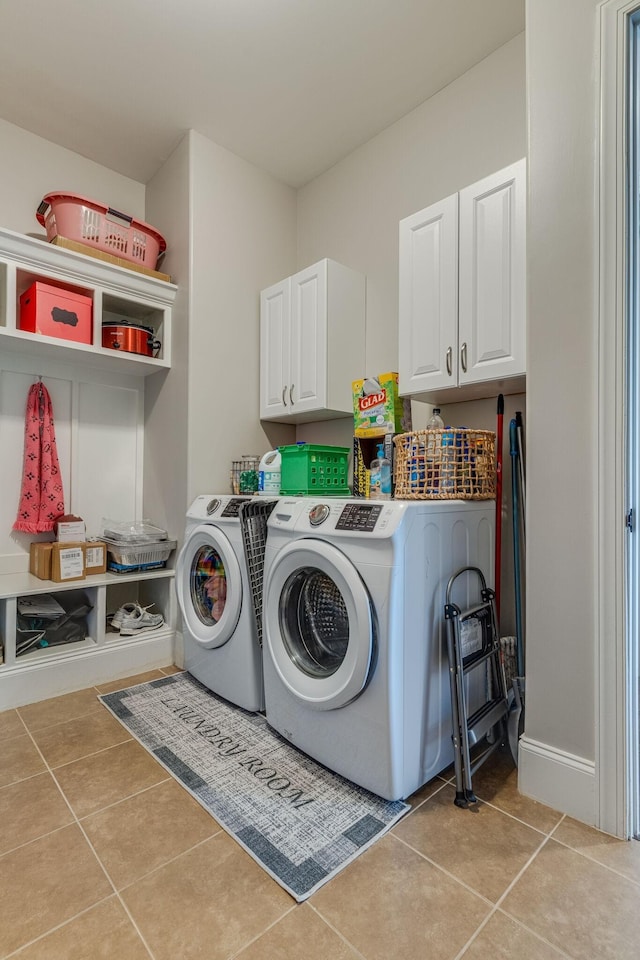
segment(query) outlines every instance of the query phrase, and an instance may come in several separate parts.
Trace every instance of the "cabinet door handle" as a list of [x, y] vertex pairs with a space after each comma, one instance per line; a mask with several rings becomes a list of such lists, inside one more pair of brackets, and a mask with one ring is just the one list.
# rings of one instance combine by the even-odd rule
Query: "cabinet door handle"
[[468, 372], [467, 371], [467, 343], [465, 342], [462, 344], [460, 356], [461, 362], [461, 366], [464, 373]]
[[289, 397], [290, 403], [292, 406], [294, 405], [293, 392], [295, 385], [296, 384], [292, 384], [289, 389]]
[[452, 376], [452, 348], [451, 346], [447, 349], [446, 356], [446, 368], [448, 376]]
[[287, 386], [286, 384], [283, 388], [282, 393], [282, 402], [285, 407], [287, 406], [286, 396]]

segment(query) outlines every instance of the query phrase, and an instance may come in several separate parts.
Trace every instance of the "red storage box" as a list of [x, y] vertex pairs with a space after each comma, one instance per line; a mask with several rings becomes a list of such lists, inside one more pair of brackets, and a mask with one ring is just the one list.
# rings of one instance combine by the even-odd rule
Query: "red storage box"
[[37, 280], [20, 296], [19, 328], [25, 331], [87, 344], [92, 343], [92, 301], [91, 297], [45, 283]]

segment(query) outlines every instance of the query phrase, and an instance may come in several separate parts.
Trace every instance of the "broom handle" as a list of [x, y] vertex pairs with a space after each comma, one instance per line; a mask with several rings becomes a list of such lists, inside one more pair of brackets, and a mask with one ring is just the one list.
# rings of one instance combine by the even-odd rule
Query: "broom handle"
[[497, 402], [497, 437], [496, 460], [496, 506], [495, 529], [495, 561], [494, 584], [496, 616], [499, 626], [500, 620], [501, 558], [502, 522], [502, 487], [503, 481], [502, 472], [503, 450], [503, 426], [504, 404], [503, 394], [499, 394]]
[[510, 451], [512, 467], [512, 494], [513, 528], [514, 568], [515, 604], [516, 626], [516, 640], [517, 664], [518, 676], [524, 676], [524, 655], [522, 625], [522, 611], [520, 553], [520, 518], [518, 464], [517, 422], [513, 418], [510, 422]]

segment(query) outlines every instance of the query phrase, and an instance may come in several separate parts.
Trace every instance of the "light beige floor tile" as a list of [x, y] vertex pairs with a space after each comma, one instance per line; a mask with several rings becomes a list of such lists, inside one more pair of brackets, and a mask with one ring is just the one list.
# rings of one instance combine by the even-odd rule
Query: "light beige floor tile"
[[19, 953], [17, 960], [117, 960], [149, 960], [149, 954], [122, 906], [113, 896], [87, 911], [52, 933], [48, 934]]
[[48, 931], [111, 894], [112, 888], [77, 825], [71, 825], [5, 855], [0, 860], [0, 903], [2, 907], [2, 922], [0, 926], [0, 956], [4, 956]]
[[0, 748], [0, 787], [32, 776], [45, 770], [45, 764], [29, 736], [25, 734], [2, 742]]
[[25, 728], [19, 716], [17, 710], [0, 711], [0, 743], [10, 738], [25, 734]]
[[449, 784], [392, 828], [395, 835], [495, 903], [543, 841], [543, 836], [529, 827], [480, 802], [471, 809], [461, 809], [454, 805], [455, 788]]
[[100, 712], [88, 714], [80, 718], [56, 725], [48, 729], [34, 731], [33, 736], [46, 761], [52, 768], [70, 762], [131, 739], [131, 734], [116, 719], [112, 717], [102, 704], [98, 704]]
[[252, 944], [237, 955], [237, 960], [296, 960], [355, 960], [360, 960], [359, 955], [347, 944], [306, 904], [301, 904], [292, 910]]
[[498, 911], [490, 919], [464, 953], [464, 960], [515, 960], [563, 960], [567, 954], [562, 953]]
[[476, 796], [483, 801], [489, 802], [506, 812], [545, 833], [549, 833], [560, 821], [562, 814], [545, 805], [526, 797], [519, 793], [517, 784], [518, 772], [508, 751], [498, 751], [473, 775], [473, 786]]
[[121, 895], [157, 960], [220, 960], [234, 955], [290, 909], [293, 901], [287, 893], [223, 831], [216, 836], [125, 889]]
[[169, 778], [168, 774], [152, 756], [134, 740], [130, 740], [90, 756], [56, 768], [55, 776], [78, 818], [90, 815], [116, 802]]
[[311, 897], [310, 903], [359, 951], [369, 960], [388, 960], [393, 957], [408, 960], [452, 960], [489, 912], [489, 905], [468, 891], [391, 835], [386, 835]]
[[118, 890], [220, 831], [219, 825], [178, 783], [171, 779], [83, 820], [83, 827]]
[[88, 714], [97, 714], [103, 708], [97, 699], [97, 690], [93, 687], [72, 693], [17, 708], [20, 716], [30, 731], [40, 730], [56, 724], [66, 722]]
[[0, 855], [19, 846], [53, 831], [73, 821], [73, 816], [50, 774], [46, 772], [0, 789]]
[[414, 808], [427, 799], [444, 786], [444, 781], [439, 777], [435, 777], [409, 797], [406, 801], [408, 803]]
[[503, 910], [514, 917], [577, 960], [637, 960], [640, 940], [640, 887], [557, 842], [551, 838], [501, 904]]
[[566, 818], [554, 833], [554, 839], [559, 841], [611, 868], [640, 883], [640, 841], [635, 840], [625, 841], [610, 836], [570, 818]]
[[123, 679], [117, 680], [95, 686], [99, 694], [104, 694], [162, 678], [165, 675], [159, 669], [146, 672]]

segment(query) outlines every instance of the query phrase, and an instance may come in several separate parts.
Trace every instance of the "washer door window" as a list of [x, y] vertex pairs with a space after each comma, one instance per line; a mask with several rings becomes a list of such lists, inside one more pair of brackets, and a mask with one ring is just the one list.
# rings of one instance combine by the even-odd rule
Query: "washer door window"
[[335, 709], [353, 700], [367, 684], [375, 653], [374, 619], [369, 594], [355, 567], [339, 550], [323, 541], [302, 539], [287, 545], [276, 557], [265, 584], [264, 605], [267, 647], [280, 678], [290, 692], [310, 706], [320, 709]]
[[205, 648], [213, 648], [221, 646], [231, 638], [238, 622], [242, 600], [242, 584], [240, 568], [234, 549], [222, 531], [212, 526], [201, 525], [191, 532], [179, 556], [176, 574], [177, 591], [181, 612], [190, 636]]

